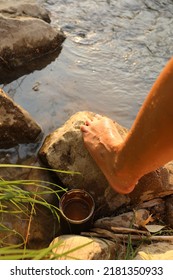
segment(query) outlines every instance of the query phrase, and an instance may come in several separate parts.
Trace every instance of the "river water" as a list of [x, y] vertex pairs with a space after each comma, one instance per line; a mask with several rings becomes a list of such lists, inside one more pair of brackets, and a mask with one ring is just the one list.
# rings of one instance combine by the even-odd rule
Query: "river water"
[[17, 103], [24, 107], [41, 126], [45, 136], [61, 125], [73, 114], [78, 111], [88, 110], [109, 116], [125, 127], [129, 129], [143, 101], [156, 78], [165, 64], [173, 53], [173, 1], [169, 0], [57, 0], [40, 1], [51, 13], [52, 25], [63, 30], [67, 37], [63, 44], [62, 50], [59, 56], [50, 63], [44, 69], [34, 71], [28, 75], [24, 75], [9, 83], [0, 85]]

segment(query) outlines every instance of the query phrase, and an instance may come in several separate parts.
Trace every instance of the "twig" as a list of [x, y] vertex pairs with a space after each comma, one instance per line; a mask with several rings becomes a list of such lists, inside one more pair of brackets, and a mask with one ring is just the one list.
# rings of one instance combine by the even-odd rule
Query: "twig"
[[[81, 235], [93, 237], [102, 237], [114, 239], [116, 234], [113, 233], [107, 230], [101, 229], [98, 234], [98, 232], [81, 232]], [[98, 230], [97, 228], [96, 231]]]
[[118, 227], [110, 227], [110, 229], [114, 232], [129, 233], [143, 234], [149, 236], [151, 235], [150, 232], [149, 232], [145, 230], [146, 231], [142, 230], [139, 230], [130, 228]]
[[173, 241], [173, 236], [146, 236], [130, 234], [120, 234], [116, 234], [107, 230], [98, 228], [93, 228], [94, 232], [82, 232], [81, 235], [83, 235], [93, 237], [97, 237], [110, 238], [115, 240], [118, 239], [129, 242], [129, 235], [132, 241], [167, 241]]

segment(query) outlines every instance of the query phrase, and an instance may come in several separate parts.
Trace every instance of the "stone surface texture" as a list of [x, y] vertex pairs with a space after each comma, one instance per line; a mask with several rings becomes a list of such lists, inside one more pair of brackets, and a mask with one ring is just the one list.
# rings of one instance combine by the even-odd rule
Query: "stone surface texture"
[[[78, 235], [63, 235], [54, 239], [50, 245], [50, 246], [54, 246], [56, 247], [52, 250], [55, 255], [51, 256], [56, 258], [54, 259], [69, 260], [112, 260], [117, 259], [117, 250], [122, 253], [123, 252], [122, 247], [120, 244], [104, 239], [86, 237]], [[57, 248], [55, 245], [57, 242]], [[120, 249], [121, 246], [121, 251]]]

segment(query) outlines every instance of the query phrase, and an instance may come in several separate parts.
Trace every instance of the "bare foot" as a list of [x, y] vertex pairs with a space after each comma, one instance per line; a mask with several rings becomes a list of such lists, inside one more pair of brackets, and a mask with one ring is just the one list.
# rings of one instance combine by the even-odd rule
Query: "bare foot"
[[118, 131], [115, 125], [111, 119], [97, 115], [92, 121], [87, 121], [86, 124], [81, 126], [81, 130], [83, 134], [83, 139], [87, 149], [100, 168], [107, 179], [111, 187], [116, 191], [120, 193], [129, 193], [134, 189], [135, 183], [129, 182], [125, 174], [118, 175], [116, 166], [117, 164], [117, 156], [121, 146], [123, 140]]

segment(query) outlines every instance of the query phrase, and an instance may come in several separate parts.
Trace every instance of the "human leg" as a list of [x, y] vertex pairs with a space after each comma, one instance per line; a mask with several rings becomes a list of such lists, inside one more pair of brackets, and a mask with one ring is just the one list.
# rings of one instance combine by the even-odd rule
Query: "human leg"
[[121, 193], [128, 193], [133, 190], [138, 179], [145, 174], [154, 170], [172, 159], [173, 159], [173, 57], [167, 64], [159, 76], [151, 89], [138, 114], [131, 129], [130, 130], [125, 141], [122, 140], [113, 123], [105, 118], [96, 119], [81, 126], [84, 142], [91, 155], [99, 166], [114, 190]]

